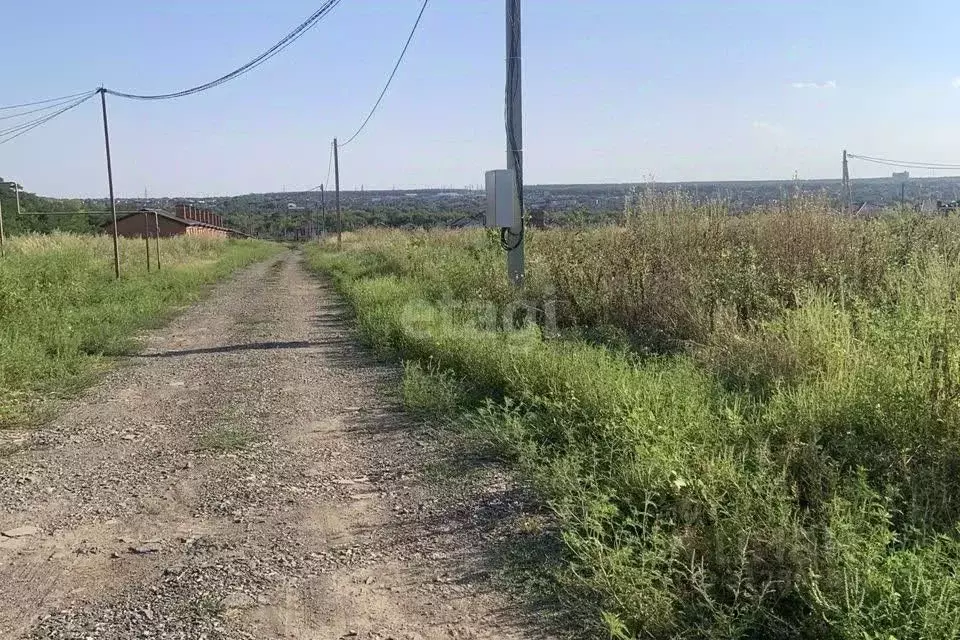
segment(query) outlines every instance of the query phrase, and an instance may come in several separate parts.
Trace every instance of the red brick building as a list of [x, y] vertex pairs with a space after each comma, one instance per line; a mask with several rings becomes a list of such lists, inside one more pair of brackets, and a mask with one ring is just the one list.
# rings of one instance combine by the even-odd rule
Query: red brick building
[[[159, 236], [164, 237], [183, 235], [193, 235], [224, 238], [247, 236], [242, 233], [225, 227], [221, 216], [209, 210], [197, 208], [192, 205], [177, 204], [173, 213], [158, 209], [144, 209], [138, 212], [125, 214], [117, 219], [117, 231], [120, 236], [135, 237], [154, 236], [159, 228]], [[103, 225], [104, 232], [113, 235], [113, 222], [110, 221]]]

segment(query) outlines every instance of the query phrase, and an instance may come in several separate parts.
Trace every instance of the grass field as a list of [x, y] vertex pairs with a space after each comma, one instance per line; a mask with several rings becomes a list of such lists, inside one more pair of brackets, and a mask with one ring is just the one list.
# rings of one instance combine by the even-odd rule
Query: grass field
[[719, 207], [695, 208], [684, 202], [666, 200], [621, 226], [532, 232], [528, 240], [528, 281], [519, 293], [505, 284], [502, 254], [493, 237], [483, 232], [368, 231], [345, 236], [344, 252], [312, 246], [308, 255], [314, 267], [330, 274], [357, 311], [359, 325], [372, 346], [408, 362], [405, 390], [440, 414], [465, 413], [465, 423], [508, 456], [553, 508], [566, 549], [565, 592], [614, 638], [832, 638], [878, 640], [960, 637], [960, 308], [960, 220], [903, 216], [860, 222], [831, 216], [815, 203], [795, 203], [787, 213], [729, 217]]
[[42, 418], [49, 400], [72, 393], [86, 384], [115, 356], [127, 353], [135, 344], [136, 331], [158, 324], [172, 312], [197, 298], [206, 285], [242, 266], [266, 257], [276, 249], [271, 244], [255, 241], [221, 241], [182, 237], [162, 241], [162, 271], [147, 274], [143, 256], [143, 241], [121, 240], [122, 280], [114, 280], [112, 239], [106, 237], [54, 235], [15, 237], [6, 244], [7, 257], [0, 259], [0, 428], [29, 424]]

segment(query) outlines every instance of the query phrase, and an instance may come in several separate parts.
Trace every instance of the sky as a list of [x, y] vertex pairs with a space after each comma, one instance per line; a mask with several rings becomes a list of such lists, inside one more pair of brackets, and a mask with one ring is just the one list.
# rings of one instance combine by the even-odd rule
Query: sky
[[[955, 51], [960, 5], [953, 0], [911, 3], [882, 0], [523, 0], [523, 78], [525, 175], [527, 184], [815, 178], [839, 177], [841, 152], [923, 162], [960, 163], [960, 58]], [[143, 102], [108, 97], [117, 196], [204, 196], [307, 189], [327, 181], [331, 138], [352, 136], [376, 100], [419, 11], [421, 0], [343, 0], [332, 13], [296, 43], [248, 75], [201, 94], [171, 101]], [[221, 76], [268, 48], [320, 6], [322, 0], [165, 0], [161, 2], [34, 0], [5, 6], [0, 55], [5, 62], [0, 106], [76, 93], [102, 85], [118, 91], [152, 93], [175, 91]], [[343, 189], [480, 186], [485, 170], [505, 167], [504, 100], [504, 0], [431, 0], [404, 62], [377, 113], [359, 138], [340, 152]], [[104, 197], [107, 187], [99, 100], [93, 100], [0, 148], [0, 175], [34, 192], [59, 197]], [[892, 169], [851, 160], [852, 177], [886, 176]]]

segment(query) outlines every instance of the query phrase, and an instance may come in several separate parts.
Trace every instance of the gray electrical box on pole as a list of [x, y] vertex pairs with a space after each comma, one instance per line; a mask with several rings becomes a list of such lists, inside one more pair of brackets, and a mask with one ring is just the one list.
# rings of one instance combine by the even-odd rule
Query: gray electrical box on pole
[[493, 170], [486, 172], [486, 196], [487, 200], [486, 217], [486, 226], [492, 228], [504, 228], [513, 227], [515, 220], [515, 173], [508, 170]]

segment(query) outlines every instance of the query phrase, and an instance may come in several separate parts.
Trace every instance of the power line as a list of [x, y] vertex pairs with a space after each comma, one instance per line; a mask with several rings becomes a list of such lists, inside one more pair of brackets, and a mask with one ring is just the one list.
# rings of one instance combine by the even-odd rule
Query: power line
[[331, 142], [330, 146], [330, 150], [328, 162], [328, 169], [326, 175], [325, 180], [323, 184], [329, 184], [330, 176], [333, 163], [333, 158], [334, 152], [333, 143]]
[[56, 102], [68, 101], [71, 99], [77, 98], [88, 95], [92, 91], [88, 91], [75, 94], [31, 102], [14, 105], [0, 106], [0, 111], [24, 108], [29, 107]]
[[330, 149], [330, 153], [328, 163], [328, 168], [325, 180], [321, 185], [318, 185], [308, 190], [309, 191], [316, 191], [320, 189], [329, 183], [330, 176], [333, 162], [333, 145], [331, 141]]
[[56, 112], [12, 128], [6, 130], [0, 131], [0, 144], [3, 144], [19, 137], [37, 128], [85, 102], [97, 94], [93, 93], [70, 104]]
[[11, 141], [71, 110], [90, 99], [98, 93], [96, 90], [87, 94], [55, 112], [35, 119], [17, 126], [0, 131], [0, 145]]
[[960, 170], [960, 164], [953, 164], [909, 161], [902, 161], [847, 153], [848, 157], [880, 165], [907, 168], [928, 169], [951, 169]]
[[946, 169], [960, 168], [960, 165], [955, 164], [937, 163], [913, 161], [890, 160], [857, 155], [855, 154], [848, 154], [850, 158], [859, 159], [868, 162], [889, 166], [902, 167], [937, 168], [948, 168]]
[[292, 31], [279, 41], [261, 54], [240, 67], [212, 81], [187, 89], [175, 92], [163, 94], [136, 94], [105, 90], [108, 94], [123, 98], [141, 100], [163, 100], [184, 97], [205, 91], [230, 81], [256, 68], [290, 45], [312, 28], [339, 4], [341, 0], [326, 0], [322, 6]]
[[97, 94], [97, 91], [91, 91], [78, 99], [52, 113], [44, 115], [29, 121], [4, 129], [0, 129], [0, 138], [7, 138], [3, 140], [0, 140], [0, 144], [34, 129], [48, 122], [74, 108], [82, 104]]
[[[17, 113], [0, 116], [0, 121], [21, 118], [28, 115], [40, 112], [49, 111], [64, 105], [80, 96], [71, 96], [71, 98], [62, 100], [45, 106]], [[88, 94], [79, 94], [83, 96]]]
[[22, 130], [30, 127], [34, 124], [40, 121], [44, 121], [48, 115], [53, 115], [53, 113], [36, 117], [28, 121], [12, 125], [4, 129], [0, 129], [0, 136], [2, 136]]
[[341, 147], [348, 145], [362, 132], [376, 111], [384, 97], [402, 61], [416, 31], [419, 25], [429, 0], [424, 0], [423, 4], [416, 20], [397, 61], [382, 91], [373, 107], [357, 131], [348, 139], [339, 145]]
[[[91, 91], [42, 100], [0, 107], [0, 111], [12, 110], [44, 105], [43, 107], [5, 116], [0, 116], [0, 120], [14, 119], [55, 109], [54, 113], [47, 113], [34, 119], [0, 130], [0, 145], [11, 141], [73, 109], [100, 93], [128, 99], [153, 101], [180, 98], [208, 90], [230, 81], [251, 71], [281, 52], [315, 26], [335, 8], [342, 0], [326, 0], [321, 7], [274, 45], [242, 66], [212, 81], [176, 92], [161, 94], [137, 94], [117, 91], [101, 87]], [[377, 100], [358, 129], [343, 145], [349, 144], [360, 135], [380, 106], [402, 62], [422, 19], [430, 0], [424, 0], [414, 24], [399, 56]], [[333, 157], [333, 146], [325, 183], [329, 181]]]
[[25, 124], [11, 131], [0, 132], [0, 145], [7, 143], [41, 126], [92, 98], [96, 93], [96, 91], [80, 99], [53, 113]]

